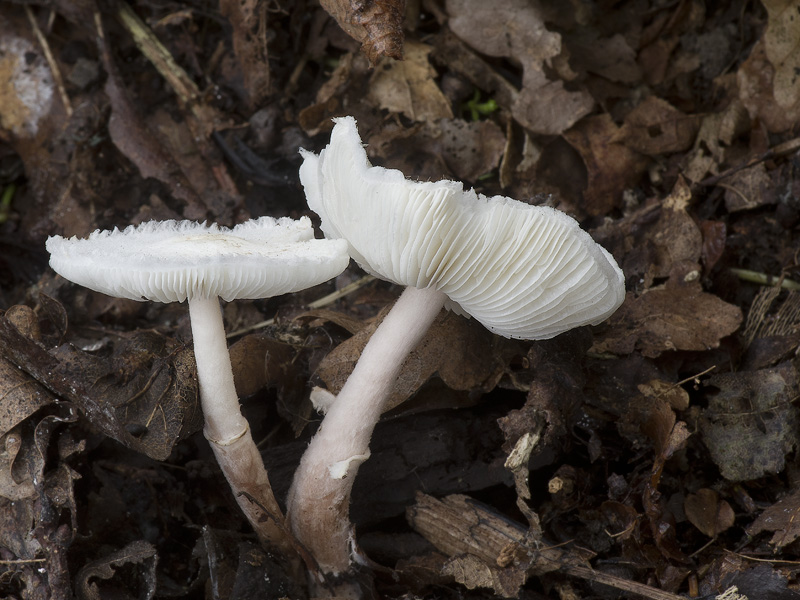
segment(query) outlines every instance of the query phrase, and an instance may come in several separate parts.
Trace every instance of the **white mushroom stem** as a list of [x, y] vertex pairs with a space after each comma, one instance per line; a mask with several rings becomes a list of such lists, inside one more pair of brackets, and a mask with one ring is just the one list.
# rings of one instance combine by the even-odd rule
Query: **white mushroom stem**
[[350, 570], [354, 538], [348, 514], [351, 490], [358, 467], [369, 457], [369, 442], [405, 358], [420, 342], [444, 304], [446, 295], [431, 288], [421, 289], [408, 286], [371, 337], [348, 380], [328, 410], [320, 427], [303, 456], [295, 475], [288, 499], [288, 520], [294, 534], [311, 552], [323, 571], [335, 575]]
[[[205, 421], [204, 434], [210, 443], [220, 467], [228, 482], [239, 505], [261, 540], [274, 546], [285, 547], [287, 542], [284, 533], [274, 519], [283, 520], [283, 515], [273, 493], [262, 458], [252, 437], [248, 423], [241, 413], [238, 397], [235, 390], [231, 363], [227, 345], [219, 299], [215, 296], [210, 298], [192, 297], [188, 300], [201, 402]], [[256, 504], [241, 492], [246, 492], [270, 513], [271, 518], [266, 517]]]

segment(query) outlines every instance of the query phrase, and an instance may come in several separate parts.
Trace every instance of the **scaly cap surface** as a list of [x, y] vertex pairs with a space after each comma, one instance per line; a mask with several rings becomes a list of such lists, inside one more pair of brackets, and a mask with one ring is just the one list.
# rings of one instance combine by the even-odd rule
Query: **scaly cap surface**
[[47, 239], [46, 246], [51, 255], [50, 265], [60, 275], [87, 288], [116, 297], [164, 302], [184, 301], [189, 297], [220, 297], [227, 301], [237, 298], [265, 298], [301, 290], [333, 278], [346, 268], [349, 260], [346, 244], [340, 240], [315, 240], [310, 220], [305, 217], [299, 219], [261, 217], [230, 228], [187, 221], [148, 222], [122, 230], [96, 231], [84, 239], [54, 236]]

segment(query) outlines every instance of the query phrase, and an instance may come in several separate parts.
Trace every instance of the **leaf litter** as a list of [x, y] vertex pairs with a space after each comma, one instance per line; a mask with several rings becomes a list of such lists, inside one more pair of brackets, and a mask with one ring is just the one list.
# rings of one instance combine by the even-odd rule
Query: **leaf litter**
[[[361, 545], [382, 567], [361, 574], [367, 595], [403, 597], [678, 597], [792, 598], [800, 591], [797, 563], [798, 378], [796, 356], [800, 335], [797, 294], [768, 283], [798, 279], [800, 192], [797, 187], [797, 1], [715, 4], [694, 1], [565, 5], [548, 0], [296, 2], [224, 2], [203, 6], [139, 1], [107, 5], [90, 2], [28, 6], [3, 1], [0, 13], [0, 300], [0, 559], [10, 575], [0, 581], [0, 594], [8, 598], [197, 597], [213, 582], [218, 597], [305, 596], [304, 582], [253, 541], [197, 434], [201, 425], [188, 322], [179, 308], [110, 300], [53, 278], [39, 252], [47, 234], [77, 235], [154, 218], [209, 219], [227, 225], [262, 214], [299, 216], [307, 211], [296, 175], [299, 149], [324, 147], [332, 116], [355, 115], [371, 160], [423, 180], [455, 178], [486, 192], [554, 206], [572, 213], [615, 257], [625, 272], [628, 297], [608, 323], [544, 342], [525, 343], [499, 339], [459, 315], [442, 315], [406, 365], [355, 491], [352, 510]], [[225, 311], [233, 331], [276, 319], [231, 344], [238, 392], [282, 494], [319, 418], [308, 399], [312, 384], [339, 389], [396, 289], [376, 281], [311, 312], [307, 305], [360, 277], [353, 267], [334, 282], [298, 294]], [[739, 278], [743, 272], [758, 274], [765, 287]]]

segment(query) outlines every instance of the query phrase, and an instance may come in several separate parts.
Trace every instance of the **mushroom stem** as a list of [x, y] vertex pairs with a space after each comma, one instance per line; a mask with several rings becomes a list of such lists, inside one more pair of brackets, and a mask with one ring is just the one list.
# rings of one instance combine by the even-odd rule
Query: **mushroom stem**
[[[287, 543], [283, 528], [283, 515], [273, 493], [262, 458], [252, 437], [248, 423], [241, 413], [238, 397], [235, 390], [231, 363], [227, 345], [219, 299], [215, 296], [210, 298], [192, 297], [188, 300], [201, 402], [205, 420], [204, 434], [208, 441], [240, 507], [263, 543], [285, 547]], [[255, 502], [261, 505], [270, 515], [267, 519]], [[252, 497], [256, 502], [252, 501], [246, 494]]]
[[348, 514], [350, 495], [358, 467], [369, 457], [369, 442], [404, 360], [422, 339], [444, 304], [446, 296], [437, 290], [407, 287], [371, 337], [346, 383], [328, 410], [322, 423], [303, 456], [295, 475], [288, 499], [288, 520], [293, 533], [312, 553], [323, 571], [334, 575], [347, 572], [351, 565], [351, 553], [354, 549], [354, 537]]

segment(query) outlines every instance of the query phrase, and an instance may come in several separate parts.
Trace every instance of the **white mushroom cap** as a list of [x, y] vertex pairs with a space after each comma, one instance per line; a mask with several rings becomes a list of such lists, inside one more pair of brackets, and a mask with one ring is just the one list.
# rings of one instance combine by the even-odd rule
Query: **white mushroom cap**
[[570, 216], [551, 208], [533, 206], [502, 196], [488, 198], [453, 181], [411, 182], [400, 171], [371, 166], [362, 145], [353, 117], [336, 118], [329, 145], [318, 156], [303, 150], [304, 162], [299, 172], [310, 207], [322, 217], [322, 229], [329, 238], [343, 238], [349, 242], [351, 256], [369, 273], [399, 284], [443, 291], [458, 307], [494, 332], [507, 337], [545, 340], [580, 325], [597, 324], [612, 314], [624, 300], [624, 277], [612, 256], [589, 236]]
[[65, 278], [96, 291], [116, 297], [164, 302], [184, 301], [192, 297], [220, 297], [227, 301], [237, 298], [266, 298], [305, 289], [334, 277], [346, 268], [349, 261], [346, 244], [341, 240], [314, 240], [311, 221], [306, 217], [299, 219], [261, 217], [230, 228], [187, 221], [148, 222], [121, 230], [93, 232], [87, 239], [51, 237], [46, 242], [51, 267]]

